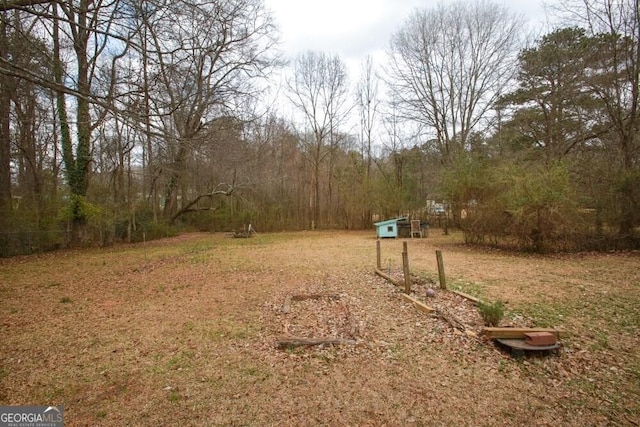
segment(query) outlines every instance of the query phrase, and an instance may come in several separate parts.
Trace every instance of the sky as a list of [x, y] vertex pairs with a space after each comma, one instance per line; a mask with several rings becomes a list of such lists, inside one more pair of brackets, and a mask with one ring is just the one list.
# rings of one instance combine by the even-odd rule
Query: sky
[[[392, 35], [400, 29], [415, 9], [429, 9], [434, 7], [441, 1], [445, 4], [453, 3], [459, 0], [264, 0], [264, 7], [270, 11], [280, 31], [280, 48], [285, 59], [293, 61], [297, 55], [310, 50], [339, 55], [347, 67], [349, 84], [352, 89], [359, 80], [363, 61], [368, 54], [372, 56], [376, 71], [386, 62], [386, 55]], [[529, 36], [534, 39], [549, 31], [550, 27], [545, 5], [556, 3], [563, 0], [487, 0], [498, 5], [503, 5], [526, 20], [530, 29]], [[305, 120], [286, 97], [286, 81], [290, 76], [291, 69], [286, 68], [272, 75], [272, 82], [279, 81], [272, 89], [271, 96], [264, 99], [269, 108], [277, 108], [278, 114], [294, 123], [302, 124]], [[358, 119], [353, 112], [349, 117], [347, 127], [352, 131], [357, 128]]]
[[[297, 54], [311, 50], [340, 55], [348, 67], [352, 81], [357, 79], [361, 61], [370, 53], [377, 60], [382, 60], [389, 44], [392, 34], [397, 31], [415, 8], [430, 8], [436, 5], [439, 0], [264, 0], [266, 8], [271, 10], [281, 33], [281, 47], [288, 58], [295, 58]], [[541, 28], [546, 21], [545, 9], [542, 0], [492, 0], [496, 3], [504, 4], [512, 11], [525, 17], [532, 28]], [[454, 0], [443, 0], [446, 4]]]

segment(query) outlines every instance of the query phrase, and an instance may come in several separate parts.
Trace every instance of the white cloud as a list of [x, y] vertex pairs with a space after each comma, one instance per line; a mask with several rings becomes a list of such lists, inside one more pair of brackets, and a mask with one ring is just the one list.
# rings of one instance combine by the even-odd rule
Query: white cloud
[[391, 35], [414, 8], [425, 1], [413, 0], [396, 1], [382, 0], [333, 0], [311, 1], [279, 0], [265, 0], [266, 6], [271, 9], [280, 28], [284, 50], [293, 56], [308, 50], [318, 50], [338, 53], [344, 56], [364, 56], [367, 52], [385, 48]]
[[[288, 59], [294, 59], [298, 54], [311, 50], [340, 55], [349, 70], [349, 79], [353, 85], [359, 78], [362, 60], [368, 55], [372, 55], [378, 67], [385, 62], [385, 54], [392, 36], [416, 8], [431, 8], [437, 5], [439, 1], [452, 2], [458, 0], [264, 0], [265, 7], [271, 11], [280, 30], [281, 48]], [[284, 81], [292, 69], [287, 68], [275, 73], [272, 77], [272, 93], [264, 98], [265, 103], [277, 108], [280, 114], [293, 122], [304, 122], [299, 113], [283, 95], [286, 91]], [[533, 25], [541, 29], [546, 20], [542, 1], [548, 4], [564, 0], [489, 0], [505, 5], [514, 12], [523, 15]], [[353, 118], [346, 127], [355, 126], [357, 119]]]
[[[266, 7], [272, 11], [281, 33], [282, 48], [286, 56], [293, 58], [300, 53], [310, 50], [339, 54], [347, 64], [353, 80], [357, 79], [360, 61], [369, 54], [381, 59], [393, 34], [416, 8], [431, 8], [437, 4], [437, 0], [264, 0]], [[542, 0], [503, 0], [503, 4], [538, 25], [546, 21]], [[547, 4], [556, 0], [546, 0]]]

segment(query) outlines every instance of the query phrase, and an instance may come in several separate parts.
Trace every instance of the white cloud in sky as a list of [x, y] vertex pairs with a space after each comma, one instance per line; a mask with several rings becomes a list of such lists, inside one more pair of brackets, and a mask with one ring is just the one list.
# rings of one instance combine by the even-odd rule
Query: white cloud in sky
[[369, 52], [386, 48], [391, 35], [409, 15], [414, 8], [424, 4], [425, 0], [323, 0], [319, 1], [265, 0], [266, 6], [274, 12], [274, 16], [281, 31], [282, 47], [291, 57], [311, 49], [339, 54], [346, 57], [363, 57]]
[[[436, 5], [438, 1], [416, 0], [264, 0], [267, 8], [272, 11], [281, 33], [282, 49], [290, 59], [303, 52], [313, 50], [340, 54], [351, 70], [358, 69], [358, 64], [369, 53], [379, 58], [388, 47], [391, 37], [416, 8], [430, 8]], [[542, 0], [505, 0], [496, 2], [505, 5], [515, 13], [521, 14], [533, 24], [537, 26], [545, 22], [545, 14]], [[446, 3], [456, 0], [447, 0]]]
[[[275, 21], [280, 31], [281, 48], [286, 58], [292, 60], [299, 54], [311, 50], [340, 55], [347, 66], [351, 83], [355, 83], [359, 78], [362, 60], [368, 55], [372, 55], [377, 65], [383, 65], [392, 35], [396, 32], [415, 9], [429, 9], [435, 7], [439, 1], [451, 3], [459, 0], [263, 0], [266, 8], [272, 12]], [[563, 0], [488, 0], [506, 6], [515, 13], [523, 15], [534, 28], [541, 28], [546, 20], [543, 3], [553, 3]], [[280, 102], [282, 112], [286, 114], [295, 114], [285, 102]], [[273, 76], [283, 84], [287, 71], [283, 70], [285, 74], [277, 73], [280, 77]], [[273, 96], [282, 96], [281, 87]]]

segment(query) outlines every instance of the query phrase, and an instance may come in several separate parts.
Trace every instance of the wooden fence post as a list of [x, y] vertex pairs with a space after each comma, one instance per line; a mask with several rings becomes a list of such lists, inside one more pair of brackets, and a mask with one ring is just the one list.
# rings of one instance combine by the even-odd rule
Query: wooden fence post
[[441, 250], [436, 250], [436, 255], [438, 268], [439, 280], [441, 289], [447, 289], [446, 284], [445, 273], [443, 259]]
[[377, 269], [380, 270], [381, 270], [381, 251], [380, 240], [377, 240], [376, 242], [377, 260]]
[[405, 290], [406, 295], [411, 293], [411, 282], [409, 264], [408, 257], [408, 253], [407, 242], [403, 242], [403, 251], [402, 255], [403, 265], [403, 270]]

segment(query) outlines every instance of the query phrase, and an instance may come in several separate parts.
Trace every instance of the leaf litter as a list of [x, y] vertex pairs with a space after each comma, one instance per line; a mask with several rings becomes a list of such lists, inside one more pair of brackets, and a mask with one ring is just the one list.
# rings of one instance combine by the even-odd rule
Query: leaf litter
[[[413, 296], [464, 325], [464, 332], [439, 317], [420, 312], [401, 297], [401, 290], [373, 274], [374, 242], [366, 233], [287, 233], [238, 242], [221, 235], [197, 234], [140, 245], [101, 250], [72, 251], [0, 261], [0, 332], [4, 338], [0, 356], [0, 404], [64, 403], [67, 425], [294, 425], [541, 425], [633, 425], [638, 423], [638, 324], [632, 307], [639, 301], [637, 254], [582, 255], [555, 257], [529, 257], [465, 248], [449, 236], [410, 241], [412, 272], [435, 271], [432, 249], [444, 248], [448, 274], [475, 286], [486, 298], [507, 300], [505, 325], [534, 326], [543, 314], [572, 332], [558, 357], [534, 355], [517, 360], [479, 335], [483, 323], [473, 303], [457, 295], [436, 289], [432, 280], [414, 279]], [[355, 345], [324, 345], [278, 350], [276, 343], [284, 335], [308, 338], [328, 337], [355, 340]], [[539, 301], [556, 301], [564, 316], [539, 311]], [[295, 300], [296, 295], [320, 295], [324, 297]], [[395, 251], [393, 242], [383, 242], [386, 252]], [[289, 297], [292, 303], [288, 314], [281, 309]], [[432, 299], [425, 295], [429, 286], [437, 292]], [[68, 297], [71, 303], [58, 303], [62, 297]]]

